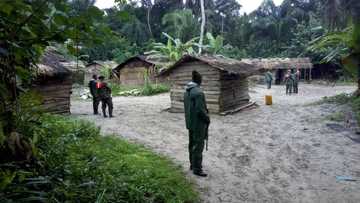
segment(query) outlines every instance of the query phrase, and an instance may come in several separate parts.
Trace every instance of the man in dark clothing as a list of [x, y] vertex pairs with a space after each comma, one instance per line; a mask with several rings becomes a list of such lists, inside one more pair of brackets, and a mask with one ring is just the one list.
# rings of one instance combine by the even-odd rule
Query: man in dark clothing
[[91, 80], [90, 80], [88, 85], [90, 90], [91, 96], [92, 94], [93, 106], [93, 111], [96, 116], [98, 113], [98, 108], [100, 100], [98, 94], [96, 86], [97, 80], [97, 75], [93, 75]]
[[113, 117], [112, 110], [113, 112], [113, 106], [111, 94], [111, 89], [105, 81], [104, 83], [104, 76], [100, 76], [99, 78], [100, 82], [97, 83], [98, 94], [100, 99], [102, 103], [102, 108], [103, 116], [106, 117], [107, 117], [106, 112], [106, 107], [108, 107], [109, 115], [109, 117]]
[[185, 114], [186, 126], [189, 131], [189, 150], [190, 168], [194, 174], [200, 176], [205, 177], [208, 175], [202, 171], [202, 154], [204, 147], [204, 143], [207, 138], [208, 132], [207, 132], [210, 121], [207, 108], [204, 94], [200, 87], [202, 80], [201, 76], [198, 72], [194, 71], [192, 73], [192, 82], [188, 83], [184, 95], [184, 106]]

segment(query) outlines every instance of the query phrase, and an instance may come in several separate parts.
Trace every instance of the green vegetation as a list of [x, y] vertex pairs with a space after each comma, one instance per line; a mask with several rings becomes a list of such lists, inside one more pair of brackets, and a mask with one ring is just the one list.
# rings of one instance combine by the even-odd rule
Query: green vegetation
[[170, 160], [155, 154], [143, 147], [135, 145], [111, 136], [101, 136], [97, 127], [90, 123], [65, 117], [47, 115], [40, 118], [39, 123], [32, 131], [32, 143], [36, 148], [35, 154], [36, 162], [23, 165], [17, 162], [3, 163], [0, 168], [0, 202], [124, 202], [198, 202], [198, 194], [194, 192], [192, 184], [185, 179], [180, 167], [172, 164]]
[[[359, 125], [360, 125], [360, 98], [355, 95], [349, 94], [340, 94], [335, 96], [329, 97], [325, 97], [320, 101], [316, 103], [318, 104], [329, 103], [341, 105], [348, 105], [352, 108]], [[337, 113], [335, 114], [330, 116], [330, 120], [331, 118], [335, 120], [342, 119], [340, 118], [345, 115], [342, 114], [341, 116], [341, 113]]]
[[168, 92], [170, 91], [170, 87], [164, 84], [154, 84], [148, 83], [142, 86], [128, 86], [120, 85], [115, 83], [111, 83], [109, 86], [111, 87], [113, 96], [149, 96], [158, 94]]
[[336, 112], [332, 114], [331, 114], [325, 118], [327, 119], [325, 120], [337, 121], [335, 122], [340, 122], [345, 120], [345, 114], [342, 112]]

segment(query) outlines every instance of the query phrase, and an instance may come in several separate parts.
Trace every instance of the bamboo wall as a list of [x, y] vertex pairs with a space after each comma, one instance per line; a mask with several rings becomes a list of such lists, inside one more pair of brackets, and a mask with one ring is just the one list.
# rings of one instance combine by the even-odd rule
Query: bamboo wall
[[183, 99], [186, 84], [191, 81], [192, 77], [192, 71], [195, 70], [199, 72], [202, 75], [203, 79], [201, 87], [204, 92], [206, 99], [208, 109], [212, 113], [219, 113], [220, 109], [219, 103], [220, 93], [220, 74], [218, 70], [203, 63], [199, 62], [192, 62], [188, 63], [185, 63], [181, 65], [182, 66], [175, 69], [170, 75], [171, 87], [170, 98], [171, 96], [171, 112], [184, 112], [184, 108]]
[[43, 103], [42, 105], [45, 111], [47, 112], [59, 114], [70, 114], [70, 99], [72, 87], [72, 81], [71, 77], [69, 77], [64, 80], [61, 81], [57, 80], [51, 81], [46, 81], [46, 83], [38, 84], [32, 88], [34, 90], [39, 93], [42, 97]]

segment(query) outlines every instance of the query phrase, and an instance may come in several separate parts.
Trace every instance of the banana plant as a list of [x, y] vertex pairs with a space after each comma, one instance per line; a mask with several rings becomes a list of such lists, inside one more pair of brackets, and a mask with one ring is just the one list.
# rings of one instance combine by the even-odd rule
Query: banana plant
[[215, 37], [210, 33], [207, 33], [206, 35], [208, 42], [208, 44], [204, 45], [203, 48], [208, 52], [214, 55], [218, 54], [224, 47], [224, 38], [220, 35], [219, 35]]
[[335, 60], [340, 59], [343, 66], [345, 70], [351, 74], [358, 82], [358, 89], [356, 95], [360, 96], [360, 44], [359, 46], [360, 38], [360, 23], [358, 24], [354, 24], [345, 29], [341, 31], [335, 32], [329, 34], [318, 38], [309, 43], [312, 45], [307, 50], [313, 51], [330, 50], [321, 62], [330, 62]]
[[184, 54], [188, 54], [193, 55], [195, 52], [193, 47], [195, 46], [195, 41], [198, 40], [198, 37], [192, 39], [184, 43], [179, 39], [178, 38], [174, 38], [168, 34], [163, 32], [162, 34], [167, 38], [167, 42], [166, 44], [158, 42], [157, 43], [153, 43], [153, 48], [155, 49], [151, 51], [146, 53], [147, 54], [154, 58], [166, 58], [170, 61], [174, 62], [180, 59]]

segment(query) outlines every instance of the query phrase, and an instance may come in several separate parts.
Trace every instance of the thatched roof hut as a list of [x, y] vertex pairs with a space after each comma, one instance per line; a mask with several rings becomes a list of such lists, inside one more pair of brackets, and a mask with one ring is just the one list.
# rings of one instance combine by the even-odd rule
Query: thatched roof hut
[[187, 83], [191, 81], [192, 71], [195, 70], [199, 72], [203, 77], [202, 88], [204, 92], [209, 111], [213, 113], [224, 113], [233, 111], [249, 104], [250, 98], [248, 91], [248, 82], [247, 77], [260, 72], [260, 68], [254, 66], [237, 60], [227, 58], [211, 56], [201, 56], [199, 57], [186, 55], [165, 71], [161, 73], [160, 77], [169, 76], [171, 85], [171, 112], [183, 112], [183, 100], [184, 88]]
[[157, 82], [157, 80], [156, 76], [158, 73], [158, 68], [162, 67], [166, 65], [166, 63], [157, 61], [152, 59], [147, 56], [142, 55], [138, 55], [128, 59], [114, 68], [113, 71], [114, 74], [118, 83], [125, 85], [143, 85], [145, 81], [145, 77], [149, 77], [147, 78], [152, 82]]
[[36, 77], [32, 84], [32, 89], [38, 93], [42, 96], [42, 106], [47, 112], [63, 114], [70, 114], [70, 100], [72, 84], [71, 71], [66, 68], [62, 63], [66, 61], [64, 57], [59, 54], [55, 49], [48, 48], [43, 55], [40, 60], [40, 64], [37, 64], [38, 68], [36, 70]]
[[102, 69], [107, 68], [108, 68], [109, 74], [110, 76], [111, 74], [111, 70], [118, 65], [116, 62], [112, 61], [94, 61], [92, 62], [87, 64], [85, 68], [85, 83], [89, 82], [94, 74], [100, 76], [101, 74]]
[[310, 58], [266, 58], [264, 59], [242, 59], [243, 62], [251, 64], [255, 66], [260, 67], [265, 70], [269, 70], [273, 72], [275, 75], [275, 81], [278, 85], [279, 84], [283, 81], [285, 75], [285, 71], [289, 69], [299, 69], [301, 72], [301, 79], [307, 80], [311, 80], [311, 71], [313, 67], [313, 65], [311, 62]]
[[81, 61], [66, 61], [68, 62], [64, 62], [60, 63], [66, 68], [69, 69], [72, 73], [72, 77], [73, 83], [79, 84], [80, 85], [84, 85], [85, 79], [85, 66], [83, 62]]

